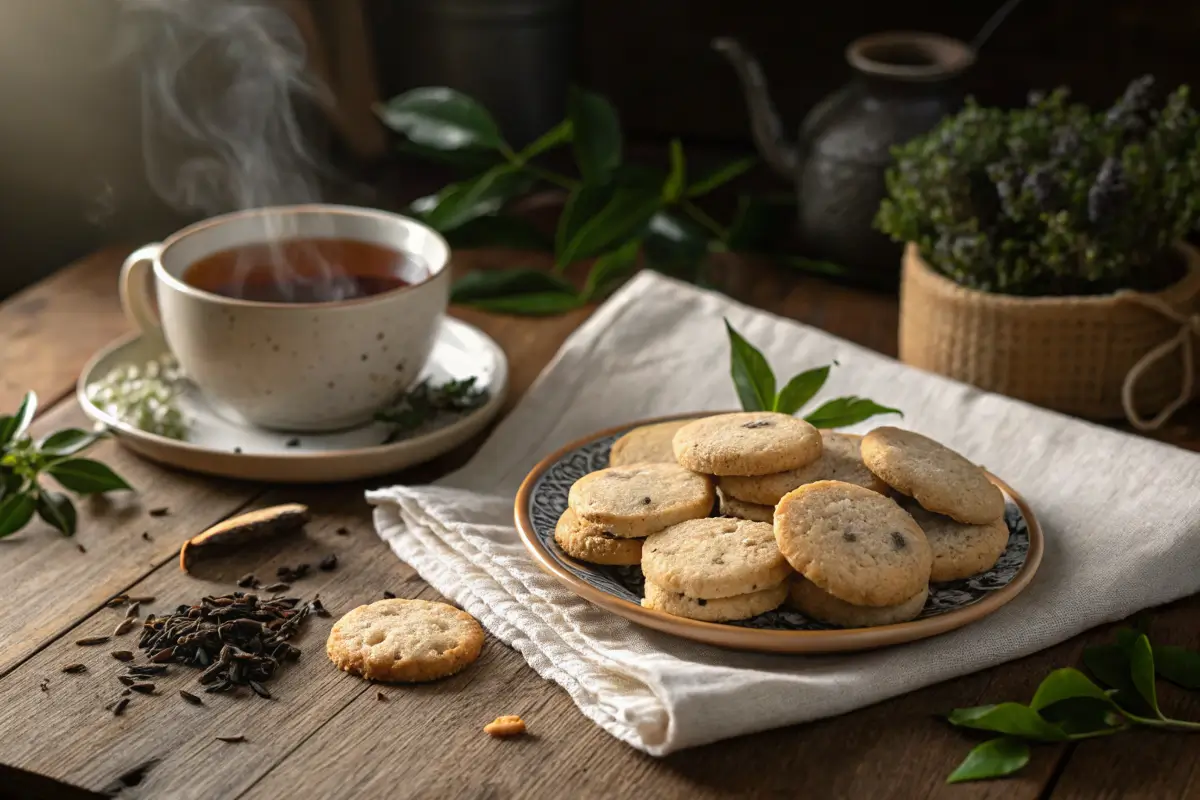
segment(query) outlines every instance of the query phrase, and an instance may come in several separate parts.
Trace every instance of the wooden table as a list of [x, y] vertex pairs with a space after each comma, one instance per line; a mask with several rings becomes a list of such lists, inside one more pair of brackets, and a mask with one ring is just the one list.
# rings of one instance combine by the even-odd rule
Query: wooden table
[[[1011, 780], [950, 787], [942, 781], [976, 741], [934, 717], [953, 707], [1028, 698], [1041, 678], [1055, 667], [1078, 664], [1082, 647], [1111, 635], [1101, 628], [1028, 658], [906, 695], [838, 718], [752, 735], [654, 760], [623, 745], [581, 716], [563, 690], [538, 678], [516, 653], [490, 637], [480, 662], [456, 677], [430, 685], [379, 689], [331, 669], [322, 648], [331, 621], [316, 618], [298, 641], [305, 655], [274, 682], [276, 700], [211, 696], [204, 708], [184, 704], [175, 690], [192, 685], [196, 675], [180, 668], [159, 682], [161, 697], [137, 696], [121, 718], [105, 710], [120, 689], [109, 647], [77, 647], [77, 638], [110, 633], [123, 612], [103, 607], [107, 598], [122, 592], [160, 598], [144, 609], [161, 613], [206, 594], [229, 592], [239, 574], [273, 575], [276, 567], [338, 554], [339, 569], [307, 578], [296, 589], [306, 597], [317, 591], [335, 615], [391, 591], [402, 597], [437, 596], [374, 535], [361, 484], [321, 488], [274, 487], [205, 478], [159, 468], [106, 441], [93, 452], [137, 486], [137, 494], [81, 504], [78, 536], [71, 541], [38, 523], [0, 545], [0, 762], [96, 791], [148, 763], [120, 795], [161, 798], [386, 797], [904, 797], [921, 796], [1030, 798], [1163, 797], [1200, 796], [1200, 743], [1195, 738], [1139, 733], [1071, 745], [1038, 747], [1030, 767]], [[44, 403], [34, 433], [85, 422], [72, 394], [82, 364], [98, 347], [127, 330], [116, 299], [116, 270], [124, 250], [97, 253], [0, 305], [0, 409], [13, 409], [26, 389], [35, 389]], [[897, 311], [894, 298], [865, 294], [752, 264], [740, 264], [725, 282], [736, 297], [894, 355]], [[175, 558], [182, 540], [234, 512], [283, 501], [302, 501], [316, 513], [300, 546], [239, 557], [211, 582], [180, 573]], [[511, 359], [511, 408], [567, 336], [591, 313], [586, 309], [557, 318], [529, 319], [454, 311], [496, 338]], [[1152, 613], [1156, 640], [1195, 647], [1200, 643], [1200, 600], [1195, 597]], [[481, 733], [484, 723], [507, 712], [524, 716], [533, 735], [521, 740], [497, 741]], [[470, 449], [374, 484], [427, 481], [466, 460]], [[1200, 718], [1200, 696], [1163, 688], [1164, 705], [1182, 718]], [[515, 259], [498, 251], [456, 254], [456, 269], [502, 265]], [[1173, 427], [1168, 436], [1197, 448], [1198, 427], [1189, 421]], [[62, 675], [62, 664], [86, 662], [86, 674]], [[249, 742], [231, 746], [213, 738], [243, 732]], [[147, 515], [156, 506], [171, 509], [165, 517]]]

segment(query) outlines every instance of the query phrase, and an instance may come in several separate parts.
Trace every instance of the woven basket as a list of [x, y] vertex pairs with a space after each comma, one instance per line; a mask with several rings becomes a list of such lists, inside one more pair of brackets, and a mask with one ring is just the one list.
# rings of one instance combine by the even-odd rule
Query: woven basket
[[[1200, 311], [1200, 252], [1187, 245], [1179, 245], [1189, 270], [1179, 283], [1152, 295], [1125, 293], [1091, 297], [1021, 297], [991, 294], [965, 288], [932, 270], [910, 242], [904, 254], [900, 304], [899, 357], [905, 363], [989, 390], [1078, 416], [1100, 420], [1124, 417], [1121, 388], [1133, 366], [1153, 349], [1182, 334], [1180, 323], [1135, 301], [1139, 298], [1162, 301], [1184, 317]], [[1156, 414], [1179, 398], [1185, 375], [1180, 351], [1189, 352], [1189, 348], [1177, 348], [1153, 362], [1137, 380], [1132, 400], [1139, 414]]]

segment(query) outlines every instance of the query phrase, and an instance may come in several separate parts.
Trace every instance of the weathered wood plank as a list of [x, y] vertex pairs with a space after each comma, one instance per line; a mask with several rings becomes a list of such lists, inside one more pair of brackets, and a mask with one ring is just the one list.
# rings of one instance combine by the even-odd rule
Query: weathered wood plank
[[[1075, 748], [1051, 795], [1062, 799], [1137, 798], [1200, 797], [1200, 742], [1195, 734], [1138, 731], [1079, 743]], [[1148, 613], [1151, 641], [1160, 645], [1177, 645], [1200, 651], [1200, 597], [1194, 597]], [[1183, 690], [1164, 681], [1158, 681], [1159, 705], [1168, 717], [1200, 722], [1200, 692]], [[1113, 625], [1089, 632], [1083, 638], [1088, 645], [1114, 641]]]
[[[304, 652], [300, 660], [284, 669], [268, 685], [276, 699], [266, 701], [244, 691], [242, 696], [207, 695], [196, 685], [198, 671], [178, 666], [157, 680], [156, 696], [134, 695], [121, 718], [104, 709], [123, 689], [114, 678], [124, 667], [109, 655], [114, 649], [136, 649], [135, 632], [110, 645], [82, 648], [72, 643], [80, 637], [109, 634], [125, 610], [100, 608], [0, 683], [0, 708], [4, 708], [5, 724], [23, 735], [0, 738], [0, 760], [90, 789], [99, 789], [135, 766], [159, 759], [138, 786], [139, 796], [183, 798], [235, 797], [356, 697], [374, 687], [335, 670], [326, 657], [323, 646], [332, 620], [313, 617], [294, 641]], [[306, 579], [295, 582], [288, 594], [310, 599], [316, 592], [335, 615], [380, 597], [384, 589], [406, 597], [431, 592], [412, 570], [394, 558], [379, 558], [382, 543], [374, 536], [360, 486], [331, 489], [288, 490], [265, 496], [256, 505], [298, 500], [309, 504], [316, 516], [304, 533], [273, 540], [231, 556], [204, 562], [198, 576], [180, 572], [173, 557], [159, 558], [151, 574], [128, 589], [130, 594], [152, 595], [157, 599], [142, 610], [163, 614], [207, 594], [231, 592], [239, 575], [251, 570], [269, 582], [278, 567], [315, 562], [332, 551], [341, 563], [332, 573], [314, 569]], [[190, 706], [177, 695], [181, 687], [201, 695], [204, 707]], [[81, 674], [61, 674], [62, 664], [84, 662], [89, 670]], [[214, 736], [244, 734], [249, 741], [234, 745], [216, 741]], [[468, 685], [476, 673], [469, 671], [443, 686]], [[46, 692], [38, 691], [41, 680], [49, 678]], [[336, 533], [342, 526], [351, 530], [347, 536]]]
[[99, 347], [130, 329], [120, 310], [117, 288], [117, 278], [121, 262], [131, 248], [113, 247], [99, 251], [13, 296], [0, 305], [0, 412], [10, 413], [29, 389], [37, 392], [47, 407], [73, 390], [75, 382], [83, 366]]
[[[23, 530], [0, 541], [0, 583], [3, 587], [4, 613], [0, 613], [0, 676], [91, 612], [112, 595], [117, 594], [178, 550], [183, 540], [219, 520], [263, 491], [258, 485], [219, 481], [162, 469], [107, 441], [86, 454], [107, 463], [137, 489], [135, 493], [122, 492], [78, 501], [78, 533], [70, 540], [36, 518]], [[65, 427], [87, 427], [87, 422], [73, 398], [37, 420], [32, 428], [36, 436]], [[170, 508], [170, 516], [150, 517], [147, 510], [162, 507]]]

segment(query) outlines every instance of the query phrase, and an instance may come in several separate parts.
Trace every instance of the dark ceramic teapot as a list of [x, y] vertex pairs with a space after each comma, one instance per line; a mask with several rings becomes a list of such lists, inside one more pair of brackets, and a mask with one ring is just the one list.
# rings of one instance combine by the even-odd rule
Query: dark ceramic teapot
[[900, 261], [900, 247], [873, 229], [872, 223], [885, 192], [884, 174], [891, 161], [890, 148], [932, 128], [942, 117], [957, 110], [963, 101], [955, 80], [975, 61], [975, 51], [966, 43], [936, 34], [897, 32], [875, 34], [856, 40], [846, 49], [846, 59], [857, 75], [850, 82], [816, 105], [804, 118], [796, 145], [787, 141], [758, 63], [735, 39], [719, 38], [712, 45], [730, 60], [744, 86], [755, 142], [769, 166], [796, 183], [798, 199], [798, 232], [807, 255], [834, 261], [884, 283], [895, 283]]

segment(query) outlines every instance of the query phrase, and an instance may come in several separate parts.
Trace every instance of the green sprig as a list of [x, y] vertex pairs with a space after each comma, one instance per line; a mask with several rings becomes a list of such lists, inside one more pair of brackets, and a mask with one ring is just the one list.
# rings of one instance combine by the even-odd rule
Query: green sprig
[[490, 397], [488, 389], [476, 387], [477, 378], [473, 376], [463, 379], [454, 379], [435, 385], [426, 379], [404, 395], [392, 406], [375, 414], [375, 420], [392, 426], [392, 430], [383, 443], [388, 444], [396, 441], [405, 435], [428, 425], [443, 416], [458, 416], [484, 405]]
[[1160, 677], [1189, 689], [1200, 688], [1200, 654], [1180, 647], [1153, 647], [1145, 633], [1129, 629], [1118, 630], [1116, 643], [1085, 648], [1083, 662], [1101, 686], [1076, 668], [1057, 669], [1042, 681], [1029, 705], [1014, 702], [951, 710], [946, 719], [955, 726], [1003, 734], [975, 747], [947, 779], [949, 783], [1002, 777], [1018, 771], [1028, 763], [1030, 755], [1026, 742], [1069, 742], [1124, 733], [1140, 727], [1175, 732], [1200, 733], [1200, 723], [1168, 718], [1159, 707], [1155, 679]]
[[132, 489], [127, 482], [103, 463], [76, 456], [107, 435], [103, 432], [89, 432], [78, 429], [63, 429], [35, 442], [27, 433], [37, 408], [37, 395], [32, 391], [27, 393], [15, 414], [0, 417], [0, 539], [9, 536], [24, 528], [35, 515], [67, 536], [73, 536], [77, 528], [77, 512], [68, 495], [43, 487], [40, 476], [48, 475], [69, 491], [85, 495]]
[[[780, 391], [776, 392], [776, 378], [764, 355], [733, 328], [726, 318], [725, 325], [730, 344], [731, 360], [731, 377], [744, 411], [773, 411], [791, 415], [796, 413], [812, 399], [824, 385], [833, 365], [827, 365], [802, 372], [793, 377]], [[867, 399], [851, 396], [829, 400], [804, 418], [817, 428], [836, 428], [851, 425], [881, 414], [903, 414], [899, 410], [883, 406]]]
[[[626, 164], [620, 118], [609, 101], [595, 93], [572, 87], [568, 100], [568, 117], [521, 151], [514, 151], [485, 107], [465, 94], [441, 86], [408, 91], [376, 109], [383, 122], [404, 137], [400, 149], [459, 164], [487, 165], [485, 170], [414, 202], [409, 210], [445, 235], [453, 246], [497, 245], [525, 249], [546, 249], [542, 236], [521, 219], [503, 212], [536, 186], [549, 184], [569, 192], [553, 241], [556, 276], [578, 262], [594, 258], [581, 290], [563, 281], [551, 286], [528, 276], [533, 270], [523, 268], [465, 276], [453, 289], [451, 301], [493, 311], [531, 315], [558, 314], [604, 298], [641, 263], [673, 275], [703, 283], [708, 253], [730, 250], [731, 241], [749, 247], [760, 238], [745, 235], [762, 213], [756, 211], [747, 219], [745, 210], [759, 207], [744, 204], [734, 226], [724, 226], [697, 205], [696, 200], [744, 174], [757, 160], [745, 158], [696, 175], [691, 182], [683, 143], [671, 141], [667, 172]], [[549, 151], [570, 145], [579, 177], [562, 174], [534, 161]]]

